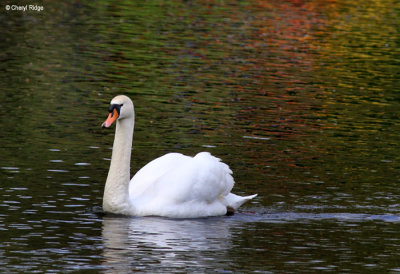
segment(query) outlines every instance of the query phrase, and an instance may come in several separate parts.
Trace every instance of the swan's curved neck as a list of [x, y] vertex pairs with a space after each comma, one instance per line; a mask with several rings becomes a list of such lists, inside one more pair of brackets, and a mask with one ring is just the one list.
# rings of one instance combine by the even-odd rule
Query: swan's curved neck
[[126, 118], [122, 120], [117, 120], [111, 162], [109, 171], [106, 182], [103, 200], [103, 209], [105, 212], [109, 212], [117, 214], [127, 214], [131, 209], [131, 205], [129, 199], [130, 166], [133, 133], [134, 127], [134, 118]]

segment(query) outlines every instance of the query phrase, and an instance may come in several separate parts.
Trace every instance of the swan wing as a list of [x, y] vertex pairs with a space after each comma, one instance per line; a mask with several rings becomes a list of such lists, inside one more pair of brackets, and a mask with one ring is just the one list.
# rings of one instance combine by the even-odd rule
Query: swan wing
[[140, 169], [134, 176], [131, 180], [129, 186], [129, 193], [130, 197], [134, 199], [140, 197], [143, 193], [151, 191], [152, 188], [154, 188], [154, 182], [164, 175], [176, 166], [182, 165], [186, 161], [191, 158], [191, 157], [178, 153], [169, 153], [153, 160]]
[[203, 216], [222, 215], [226, 213], [225, 197], [229, 194], [234, 184], [234, 180], [231, 176], [232, 172], [227, 165], [223, 163], [217, 158], [206, 152], [202, 152], [193, 157], [186, 156], [176, 153], [167, 154], [151, 162], [140, 170], [132, 179], [130, 185], [130, 195], [133, 204], [139, 215], [154, 215], [184, 217], [194, 217]]

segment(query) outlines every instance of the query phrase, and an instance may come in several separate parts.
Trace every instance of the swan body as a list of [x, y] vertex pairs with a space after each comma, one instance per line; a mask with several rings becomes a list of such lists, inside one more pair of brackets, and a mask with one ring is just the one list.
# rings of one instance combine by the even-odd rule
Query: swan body
[[109, 110], [109, 116], [102, 126], [109, 127], [116, 120], [116, 130], [110, 167], [105, 187], [103, 201], [103, 208], [104, 212], [134, 216], [161, 216], [177, 218], [191, 218], [224, 215], [235, 210], [245, 202], [255, 197], [258, 194], [242, 197], [231, 193], [234, 183], [231, 170], [227, 165], [207, 152], [202, 152], [193, 157], [188, 156], [178, 153], [169, 153], [150, 162], [138, 171], [132, 179], [130, 179], [130, 162], [134, 124], [134, 107], [132, 102], [127, 96], [121, 95], [114, 98], [111, 102]]

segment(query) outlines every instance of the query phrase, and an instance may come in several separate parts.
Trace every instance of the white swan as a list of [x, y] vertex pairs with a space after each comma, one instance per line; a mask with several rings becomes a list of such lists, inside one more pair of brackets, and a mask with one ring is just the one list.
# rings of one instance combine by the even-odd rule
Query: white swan
[[116, 130], [110, 167], [105, 187], [103, 201], [103, 208], [104, 212], [134, 216], [161, 216], [177, 218], [189, 218], [224, 215], [235, 210], [245, 202], [255, 197], [258, 194], [243, 197], [230, 193], [234, 183], [229, 167], [218, 159], [207, 152], [198, 153], [195, 157], [186, 156], [179, 153], [169, 153], [152, 161], [139, 170], [130, 181], [130, 163], [134, 122], [134, 106], [131, 100], [126, 96], [120, 95], [111, 100], [108, 117], [101, 127], [109, 127], [116, 120]]

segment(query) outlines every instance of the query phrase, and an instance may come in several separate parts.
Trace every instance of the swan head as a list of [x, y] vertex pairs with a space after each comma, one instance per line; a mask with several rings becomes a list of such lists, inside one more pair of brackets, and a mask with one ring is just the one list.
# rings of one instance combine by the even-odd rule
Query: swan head
[[113, 122], [117, 120], [121, 120], [129, 118], [134, 118], [134, 107], [133, 103], [130, 98], [124, 95], [120, 95], [115, 97], [111, 100], [109, 110], [109, 114], [107, 118], [103, 124], [102, 123], [102, 128], [106, 128], [111, 126]]

